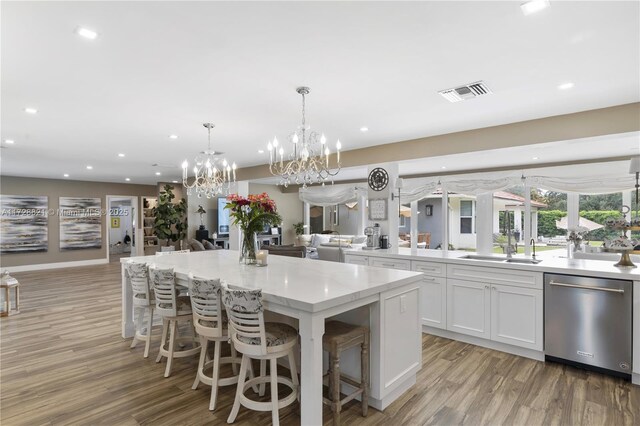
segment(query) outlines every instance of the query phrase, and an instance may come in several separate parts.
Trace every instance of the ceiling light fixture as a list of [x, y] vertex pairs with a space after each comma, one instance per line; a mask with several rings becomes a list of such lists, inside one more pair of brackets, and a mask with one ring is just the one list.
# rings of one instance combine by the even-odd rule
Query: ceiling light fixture
[[537, 160], [540, 158], [538, 157], [533, 157], [532, 160]]
[[69, 174], [68, 173], [64, 173], [63, 176], [64, 177], [69, 177]]
[[568, 82], [566, 83], [560, 84], [558, 87], [559, 90], [565, 90], [570, 89], [574, 87], [574, 83], [570, 82]]
[[176, 139], [179, 137], [177, 136], [178, 135], [173, 134], [169, 135], [169, 138], [172, 139]]
[[160, 176], [161, 174], [161, 172], [155, 172], [156, 177], [157, 176]]
[[125, 154], [123, 153], [118, 153], [118, 157], [125, 157]]
[[258, 151], [259, 154], [263, 154], [264, 152], [265, 151], [261, 149], [259, 150]]
[[92, 30], [82, 27], [78, 27], [76, 30], [76, 34], [77, 34], [87, 39], [93, 40], [97, 38], [98, 34], [98, 33]]
[[36, 108], [30, 107], [26, 107], [23, 111], [29, 114], [37, 114], [38, 110]]
[[223, 194], [228, 196], [231, 183], [236, 181], [236, 171], [237, 167], [234, 161], [231, 165], [225, 158], [219, 165], [221, 152], [217, 152], [211, 149], [211, 130], [216, 126], [212, 123], [203, 123], [203, 125], [208, 131], [208, 146], [207, 150], [200, 153], [195, 157], [195, 164], [193, 168], [194, 180], [190, 185], [188, 182], [188, 163], [186, 160], [182, 163], [183, 175], [183, 185], [186, 189], [189, 196], [194, 189], [199, 199], [204, 195], [208, 198]]
[[441, 169], [446, 169], [446, 166], [442, 166]]
[[6, 139], [5, 142], [7, 144], [14, 144], [15, 142], [15, 141], [10, 139]]
[[86, 168], [88, 170], [92, 170], [93, 168], [93, 166], [89, 165], [87, 165]]
[[368, 127], [364, 126], [360, 128], [360, 131], [363, 132], [367, 132], [369, 130]]
[[129, 178], [125, 178], [125, 181], [129, 182], [131, 179]]
[[172, 180], [172, 183], [178, 183], [178, 181], [176, 180]]
[[298, 87], [295, 91], [302, 96], [302, 121], [300, 127], [289, 136], [292, 146], [292, 152], [285, 156], [284, 147], [280, 145], [276, 137], [267, 146], [270, 158], [270, 170], [273, 175], [281, 177], [280, 184], [286, 187], [293, 181], [297, 184], [302, 184], [303, 188], [316, 182], [324, 184], [327, 179], [338, 174], [341, 168], [340, 157], [341, 144], [338, 139], [336, 143], [335, 170], [330, 169], [330, 159], [331, 153], [324, 134], [320, 135], [316, 132], [310, 130], [306, 123], [305, 108], [305, 97], [311, 90], [307, 87]]
[[550, 4], [549, 0], [531, 0], [521, 4], [521, 9], [524, 15], [527, 16], [548, 8]]

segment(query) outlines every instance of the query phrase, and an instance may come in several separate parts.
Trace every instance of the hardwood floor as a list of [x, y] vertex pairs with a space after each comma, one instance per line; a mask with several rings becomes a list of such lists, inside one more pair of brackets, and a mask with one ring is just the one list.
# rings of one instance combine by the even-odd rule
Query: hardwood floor
[[[170, 425], [225, 424], [233, 401], [235, 387], [220, 388], [217, 411], [208, 412], [209, 386], [201, 385], [198, 390], [191, 390], [198, 358], [176, 360], [171, 378], [163, 378], [164, 363], [156, 364], [154, 360], [158, 347], [157, 338], [148, 360], [142, 357], [144, 344], [129, 350], [130, 341], [120, 338], [120, 271], [118, 263], [97, 266], [14, 274], [21, 284], [21, 314], [0, 319], [0, 422], [3, 426], [51, 424]], [[344, 425], [419, 425], [423, 424], [520, 425], [554, 424], [575, 425], [640, 425], [640, 388], [618, 379], [553, 363], [543, 363], [442, 338], [423, 335], [423, 368], [419, 373], [417, 384], [383, 412], [370, 409], [367, 419], [361, 417], [358, 403], [354, 400], [345, 406], [342, 417]], [[270, 424], [270, 413], [256, 413], [242, 408], [235, 425]], [[295, 404], [280, 411], [281, 424], [299, 424], [299, 407]], [[325, 408], [325, 424], [330, 424], [330, 412]]]

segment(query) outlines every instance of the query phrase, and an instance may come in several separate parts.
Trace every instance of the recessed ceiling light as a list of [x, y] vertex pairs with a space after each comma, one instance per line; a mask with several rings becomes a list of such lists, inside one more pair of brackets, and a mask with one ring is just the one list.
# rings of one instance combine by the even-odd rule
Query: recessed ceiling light
[[446, 166], [442, 166], [441, 169], [446, 169]]
[[173, 180], [172, 183], [178, 183], [178, 181], [177, 180]]
[[69, 174], [68, 173], [64, 173], [63, 176], [65, 177], [69, 177]]
[[568, 82], [566, 83], [560, 84], [558, 87], [559, 90], [565, 90], [570, 89], [574, 87], [574, 83], [570, 82]]
[[369, 130], [368, 127], [364, 126], [360, 128], [360, 131], [363, 132], [367, 132]]
[[92, 30], [82, 27], [78, 27], [76, 30], [76, 34], [77, 34], [85, 38], [92, 40], [96, 39], [98, 35], [98, 33]]
[[9, 144], [13, 144], [16, 142], [13, 140], [7, 139], [6, 138], [5, 143]]
[[125, 157], [125, 154], [123, 153], [118, 153], [118, 157]]
[[129, 178], [125, 178], [125, 181], [129, 182], [131, 179]]
[[177, 136], [178, 135], [173, 134], [169, 135], [169, 138], [172, 139], [176, 139], [179, 137]]
[[35, 114], [39, 111], [35, 108], [31, 107], [26, 107], [24, 110], [24, 112], [31, 114]]
[[258, 150], [259, 155], [260, 154], [263, 154], [264, 152], [264, 150], [260, 149], [262, 150]]
[[89, 165], [87, 165], [86, 168], [88, 170], [92, 170], [93, 168], [93, 166]]
[[540, 158], [538, 157], [533, 157], [532, 160], [537, 160]]
[[155, 172], [156, 177], [157, 176], [160, 176], [161, 174], [161, 172]]
[[521, 10], [525, 16], [538, 12], [551, 6], [549, 0], [531, 0], [521, 4]]

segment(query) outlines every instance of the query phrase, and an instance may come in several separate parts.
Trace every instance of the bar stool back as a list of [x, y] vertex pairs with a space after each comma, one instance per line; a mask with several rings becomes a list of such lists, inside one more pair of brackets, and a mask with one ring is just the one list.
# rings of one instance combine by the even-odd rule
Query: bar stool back
[[[298, 381], [293, 350], [297, 341], [297, 330], [287, 324], [264, 321], [261, 290], [242, 290], [230, 289], [223, 283], [223, 301], [228, 315], [232, 342], [238, 352], [243, 354], [234, 404], [227, 422], [233, 424], [241, 405], [256, 411], [272, 411], [272, 425], [279, 425], [279, 408], [283, 408], [296, 401], [298, 393]], [[244, 392], [249, 388], [269, 381], [271, 385], [271, 402], [258, 402], [245, 397]], [[263, 362], [269, 359], [270, 365], [269, 377], [261, 367], [261, 376], [245, 381], [248, 367], [251, 363], [251, 359], [257, 359]], [[291, 379], [277, 375], [277, 358], [288, 357], [291, 374]], [[293, 391], [283, 399], [278, 399], [278, 382], [288, 387]], [[263, 393], [262, 386], [259, 394]]]
[[[223, 307], [221, 293], [220, 279], [206, 279], [194, 277], [193, 274], [189, 274], [189, 289], [191, 296], [191, 303], [193, 314], [194, 327], [200, 339], [200, 355], [198, 369], [192, 389], [197, 389], [199, 383], [202, 382], [211, 386], [211, 393], [209, 410], [215, 410], [218, 387], [232, 385], [238, 382], [237, 364], [241, 363], [241, 358], [237, 357], [235, 349], [231, 344], [231, 357], [221, 357], [221, 345], [229, 340], [226, 315]], [[220, 365], [231, 362], [234, 376], [226, 378], [219, 378]], [[214, 342], [214, 358], [207, 361], [208, 342]], [[212, 376], [207, 376], [204, 370], [212, 366]]]
[[149, 265], [149, 272], [150, 279], [153, 286], [156, 304], [156, 311], [163, 319], [163, 328], [160, 349], [155, 362], [160, 362], [163, 356], [167, 358], [167, 365], [165, 370], [164, 377], [169, 377], [171, 372], [173, 359], [186, 357], [195, 355], [200, 352], [200, 345], [196, 344], [195, 333], [191, 325], [192, 335], [190, 341], [193, 342], [193, 347], [188, 349], [176, 350], [176, 343], [183, 343], [186, 339], [178, 336], [178, 324], [182, 322], [188, 322], [192, 324], [192, 315], [191, 304], [188, 296], [178, 296], [178, 291], [175, 285], [175, 275], [172, 268], [165, 269], [161, 269], [153, 265]]
[[[137, 308], [138, 312], [137, 324], [133, 340], [130, 347], [134, 349], [139, 341], [145, 341], [144, 358], [148, 357], [152, 333], [153, 318], [155, 303], [149, 284], [148, 269], [146, 263], [130, 261], [125, 264], [125, 271], [131, 285], [133, 297], [132, 302], [134, 310]], [[144, 316], [148, 313], [147, 331], [143, 333]]]

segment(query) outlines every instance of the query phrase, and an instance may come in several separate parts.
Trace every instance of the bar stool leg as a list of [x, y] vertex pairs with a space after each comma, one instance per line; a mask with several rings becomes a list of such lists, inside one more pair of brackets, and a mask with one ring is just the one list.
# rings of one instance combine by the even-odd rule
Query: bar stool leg
[[240, 369], [236, 391], [236, 394], [232, 410], [226, 422], [230, 424], [234, 422], [237, 416], [240, 406], [240, 400], [243, 393], [244, 385], [246, 377], [247, 369], [247, 364], [251, 361], [247, 356], [243, 354]]
[[177, 321], [170, 320], [170, 329], [168, 349], [167, 362], [164, 375], [165, 378], [170, 376], [172, 368], [173, 355], [175, 348], [175, 343], [177, 332]]
[[4, 304], [6, 309], [4, 309], [3, 316], [8, 316], [10, 311], [10, 294], [8, 286], [3, 288], [4, 294]]
[[332, 402], [331, 406], [333, 414], [333, 424], [336, 426], [340, 426], [341, 399], [340, 386], [340, 359], [339, 354], [333, 353], [330, 361], [331, 367], [330, 380], [332, 377], [332, 385], [331, 396]]
[[[163, 320], [163, 327], [161, 340], [160, 345], [160, 349], [164, 348], [166, 343], [167, 336], [169, 325], [168, 321], [164, 317]], [[156, 359], [156, 363], [160, 362], [162, 358], [162, 354], [160, 351]]]
[[16, 311], [19, 311], [19, 286], [15, 286], [15, 305]]
[[368, 332], [365, 336], [364, 341], [361, 347], [361, 385], [363, 389], [363, 392], [361, 396], [362, 400], [362, 416], [366, 417], [368, 412], [369, 386], [370, 373], [369, 364], [369, 336]]
[[213, 370], [212, 374], [211, 395], [210, 399], [209, 410], [214, 411], [216, 405], [218, 388], [219, 368], [220, 364], [221, 342], [217, 339], [214, 344], [214, 349]]
[[270, 371], [271, 393], [271, 399], [272, 407], [271, 405], [272, 415], [272, 422], [273, 426], [279, 426], [278, 390], [278, 386], [277, 378], [278, 380], [277, 369], [277, 359], [273, 357], [270, 361]]
[[198, 366], [196, 377], [192, 386], [193, 390], [197, 389], [200, 381], [200, 373], [204, 366], [206, 359], [207, 352], [208, 346], [208, 340], [204, 337], [200, 336], [200, 343], [201, 349]]
[[148, 358], [151, 340], [151, 336], [153, 323], [153, 312], [154, 312], [153, 308], [147, 308], [147, 309], [149, 313], [149, 318], [147, 328], [147, 339], [145, 345], [144, 358]]
[[[266, 375], [266, 360], [260, 360], [260, 377], [265, 377]], [[266, 383], [261, 383], [258, 385], [259, 391], [259, 396], [264, 396], [265, 391]]]

